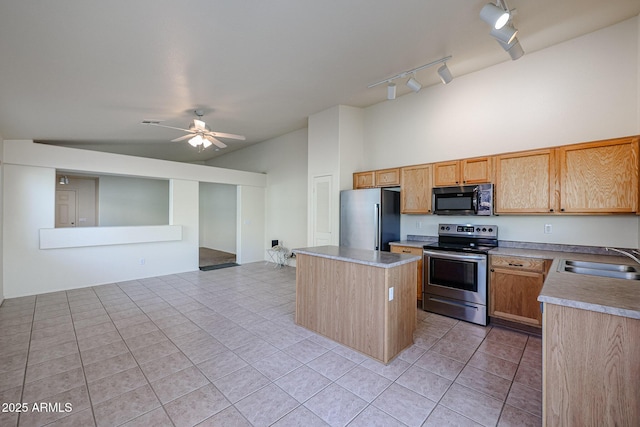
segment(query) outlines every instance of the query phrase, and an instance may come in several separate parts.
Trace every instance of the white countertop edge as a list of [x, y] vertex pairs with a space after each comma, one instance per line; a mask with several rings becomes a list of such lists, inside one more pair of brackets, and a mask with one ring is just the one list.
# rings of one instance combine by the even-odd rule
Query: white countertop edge
[[[406, 254], [401, 254], [360, 249], [343, 248], [336, 246], [323, 246], [319, 247], [299, 248], [292, 250], [292, 253], [314, 256], [340, 261], [349, 262], [382, 268], [391, 268], [420, 260], [421, 256]], [[389, 260], [388, 261], [378, 262], [367, 259], [363, 257], [358, 257], [358, 253], [368, 253], [370, 257], [377, 252]], [[345, 252], [345, 254], [338, 254], [326, 253], [325, 250], [335, 250]]]
[[574, 300], [540, 295], [537, 300], [540, 302], [580, 309], [624, 317], [636, 319], [640, 319], [640, 312], [633, 310], [613, 307], [599, 304], [595, 304]]

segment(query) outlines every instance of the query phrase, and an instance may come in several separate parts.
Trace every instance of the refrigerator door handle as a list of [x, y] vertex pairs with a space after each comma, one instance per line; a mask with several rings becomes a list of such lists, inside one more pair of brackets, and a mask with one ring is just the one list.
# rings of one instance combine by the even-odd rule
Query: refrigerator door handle
[[375, 240], [374, 242], [375, 250], [380, 250], [380, 224], [380, 204], [375, 204], [374, 207], [374, 216]]

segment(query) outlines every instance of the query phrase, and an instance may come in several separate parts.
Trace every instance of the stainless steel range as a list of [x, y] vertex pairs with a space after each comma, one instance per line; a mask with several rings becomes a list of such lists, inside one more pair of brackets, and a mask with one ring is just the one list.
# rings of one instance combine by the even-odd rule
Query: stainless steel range
[[452, 224], [439, 224], [438, 242], [424, 246], [423, 289], [423, 310], [433, 312], [482, 325], [488, 324], [487, 304], [488, 296], [487, 288], [488, 276], [488, 251], [498, 246], [498, 230], [496, 225]]

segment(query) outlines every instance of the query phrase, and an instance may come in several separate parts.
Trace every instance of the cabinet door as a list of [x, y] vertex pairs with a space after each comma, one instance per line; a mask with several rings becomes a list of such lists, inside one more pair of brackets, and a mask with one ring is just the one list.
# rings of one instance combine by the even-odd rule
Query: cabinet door
[[361, 172], [353, 174], [353, 189], [372, 188], [375, 186], [375, 174], [374, 170], [369, 172]]
[[558, 148], [560, 162], [560, 207], [562, 212], [583, 213], [625, 213], [638, 212], [638, 138], [625, 138], [621, 139], [574, 145]]
[[423, 253], [423, 249], [418, 247], [392, 245], [390, 251], [393, 253], [402, 253], [416, 255], [421, 257], [417, 264], [417, 299], [422, 301], [422, 280], [423, 258], [422, 260]]
[[495, 317], [535, 326], [542, 326], [542, 314], [537, 299], [544, 283], [544, 274], [539, 272], [522, 271], [500, 268], [491, 268], [490, 279], [490, 300], [489, 315]]
[[466, 159], [461, 161], [462, 184], [471, 184], [488, 183], [492, 182], [492, 159], [489, 157], [478, 158]]
[[434, 170], [434, 186], [455, 186], [461, 184], [460, 175], [460, 161], [451, 161], [449, 162], [442, 162], [433, 164]]
[[556, 200], [555, 158], [553, 149], [540, 150], [496, 156], [496, 170], [495, 209], [496, 213], [543, 213], [554, 212]]
[[426, 214], [431, 212], [431, 196], [432, 184], [431, 177], [432, 171], [430, 163], [429, 165], [423, 165], [401, 168], [401, 213], [410, 214]]
[[379, 170], [375, 172], [375, 183], [376, 187], [396, 186], [400, 185], [400, 169], [398, 168], [391, 169]]

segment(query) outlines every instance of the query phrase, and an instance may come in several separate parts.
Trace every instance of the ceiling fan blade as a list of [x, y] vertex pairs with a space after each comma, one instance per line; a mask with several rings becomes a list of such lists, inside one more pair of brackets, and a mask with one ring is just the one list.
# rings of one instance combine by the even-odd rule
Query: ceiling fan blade
[[183, 136], [172, 140], [169, 142], [177, 142], [192, 138], [195, 134], [194, 133], [190, 133], [188, 134]]
[[160, 124], [155, 122], [143, 121], [142, 124], [146, 124], [148, 125], [166, 128], [184, 131], [185, 132], [191, 132], [191, 130], [187, 129], [170, 126]]
[[226, 148], [227, 146], [227, 145], [213, 137], [209, 135], [206, 135], [205, 138], [209, 141], [216, 145], [217, 147], [222, 148]]
[[241, 135], [217, 132], [211, 131], [212, 132], [208, 132], [208, 134], [214, 137], [219, 137], [232, 139], [241, 140], [246, 140], [245, 136]]

